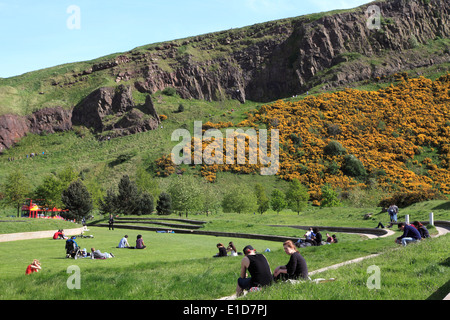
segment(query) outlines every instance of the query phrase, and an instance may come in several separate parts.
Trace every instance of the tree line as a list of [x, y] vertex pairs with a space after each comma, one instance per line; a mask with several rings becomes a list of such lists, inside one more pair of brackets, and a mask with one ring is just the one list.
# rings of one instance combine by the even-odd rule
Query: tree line
[[[234, 185], [226, 190], [219, 190], [209, 183], [188, 174], [172, 176], [165, 191], [160, 192], [157, 181], [146, 171], [138, 169], [134, 180], [127, 175], [123, 175], [116, 187], [112, 186], [100, 197], [94, 197], [85, 184], [82, 174], [77, 174], [70, 166], [58, 173], [50, 175], [44, 178], [41, 184], [32, 190], [24, 175], [19, 172], [11, 173], [0, 187], [3, 203], [9, 205], [19, 205], [24, 202], [24, 198], [45, 199], [47, 206], [68, 209], [65, 218], [80, 220], [90, 214], [94, 207], [98, 207], [99, 213], [103, 215], [140, 215], [149, 214], [168, 215], [173, 213], [187, 216], [193, 213], [211, 213], [220, 211], [227, 212], [263, 214], [271, 209], [278, 213], [285, 209], [290, 209], [298, 214], [306, 208], [309, 200], [308, 188], [296, 180], [290, 182], [286, 192], [275, 188], [269, 195], [263, 185], [259, 183], [252, 186], [241, 184]], [[334, 206], [339, 205], [337, 195], [331, 187], [324, 185], [323, 190], [324, 197], [322, 206]]]

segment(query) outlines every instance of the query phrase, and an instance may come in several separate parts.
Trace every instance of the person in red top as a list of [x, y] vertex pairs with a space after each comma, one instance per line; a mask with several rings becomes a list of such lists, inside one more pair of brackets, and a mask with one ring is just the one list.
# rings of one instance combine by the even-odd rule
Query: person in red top
[[26, 273], [27, 275], [30, 274], [34, 272], [37, 272], [41, 269], [41, 265], [39, 261], [40, 260], [34, 259], [32, 263], [33, 264], [28, 265], [27, 270], [26, 268]]

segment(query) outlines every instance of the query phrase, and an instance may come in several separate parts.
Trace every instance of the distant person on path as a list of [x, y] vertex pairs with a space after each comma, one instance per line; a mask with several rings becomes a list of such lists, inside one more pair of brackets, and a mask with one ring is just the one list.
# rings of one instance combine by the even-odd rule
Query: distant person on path
[[[236, 294], [238, 297], [243, 294], [243, 290], [248, 290], [253, 287], [260, 287], [270, 285], [273, 281], [273, 276], [268, 262], [265, 256], [261, 254], [256, 253], [256, 251], [251, 245], [247, 245], [243, 250], [245, 256], [241, 262], [241, 269], [236, 290]], [[247, 269], [249, 272], [251, 277], [247, 277]]]
[[418, 221], [414, 221], [413, 224], [419, 232], [421, 236], [422, 239], [429, 238], [430, 236], [429, 232], [425, 226], [421, 223]]
[[40, 260], [34, 259], [32, 263], [33, 264], [28, 265], [27, 270], [26, 268], [26, 273], [27, 275], [32, 273], [35, 272], [39, 272], [37, 271], [41, 270], [41, 265], [39, 261]]
[[387, 209], [390, 219], [390, 226], [391, 226], [395, 223], [397, 223], [397, 218], [398, 210], [399, 210], [397, 206], [395, 204], [391, 204], [391, 206]]
[[110, 214], [109, 221], [109, 230], [114, 230], [114, 218], [112, 214]]
[[142, 235], [138, 235], [137, 238], [136, 243], [136, 247], [134, 248], [139, 249], [145, 249], [146, 247], [142, 238]]
[[414, 227], [406, 224], [402, 222], [398, 223], [398, 228], [403, 231], [403, 235], [397, 238], [396, 239], [396, 243], [401, 244], [405, 247], [408, 243], [417, 241], [421, 240], [421, 236], [418, 230]]
[[283, 266], [278, 266], [274, 271], [273, 276], [276, 281], [280, 280], [297, 279], [308, 279], [308, 271], [306, 261], [303, 257], [298, 251], [295, 245], [291, 240], [288, 240], [283, 243], [283, 247], [286, 254], [290, 256], [289, 262]]
[[226, 257], [227, 255], [227, 251], [223, 244], [221, 243], [219, 243], [215, 246], [218, 248], [219, 252], [215, 255], [212, 257]]

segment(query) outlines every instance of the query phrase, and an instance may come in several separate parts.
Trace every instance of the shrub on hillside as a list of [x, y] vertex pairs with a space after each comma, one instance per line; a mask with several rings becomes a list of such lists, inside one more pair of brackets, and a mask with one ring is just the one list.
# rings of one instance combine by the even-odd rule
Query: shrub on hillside
[[343, 173], [349, 176], [357, 178], [364, 178], [368, 175], [365, 168], [361, 161], [353, 155], [346, 155], [344, 158], [344, 162], [342, 166], [342, 169]]
[[400, 208], [404, 208], [409, 206], [415, 203], [431, 200], [447, 200], [447, 197], [435, 190], [429, 189], [422, 189], [424, 190], [419, 190], [407, 192], [398, 192], [392, 195], [391, 197], [381, 200], [378, 206], [385, 208], [389, 207], [392, 204], [396, 204]]
[[333, 140], [334, 141], [330, 141], [326, 147], [325, 145], [324, 152], [327, 156], [328, 155], [332, 156], [341, 155], [346, 153], [346, 149], [338, 142]]

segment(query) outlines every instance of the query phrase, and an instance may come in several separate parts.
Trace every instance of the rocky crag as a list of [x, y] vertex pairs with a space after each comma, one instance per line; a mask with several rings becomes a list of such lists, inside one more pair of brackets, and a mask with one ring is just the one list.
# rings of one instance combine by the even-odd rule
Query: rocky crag
[[[112, 130], [117, 136], [156, 128], [159, 120], [150, 99], [142, 106], [135, 106], [131, 96], [132, 89], [148, 95], [167, 88], [174, 88], [183, 99], [203, 99], [213, 101], [228, 99], [235, 99], [241, 102], [248, 100], [266, 102], [314, 90], [333, 90], [376, 79], [382, 79], [395, 73], [433, 67], [447, 69], [450, 61], [450, 25], [449, 21], [450, 5], [449, 0], [389, 0], [375, 2], [350, 10], [315, 14], [264, 23], [242, 28], [140, 47], [125, 53], [83, 64], [82, 70], [68, 71], [62, 75], [40, 79], [40, 88], [49, 83], [48, 92], [37, 90], [35, 94], [40, 105], [33, 106], [34, 111], [52, 100], [52, 93], [59, 90], [84, 91], [88, 87], [91, 93], [80, 101], [74, 100], [64, 107], [65, 112], [59, 108], [44, 109], [26, 118], [8, 114], [0, 117], [0, 148], [7, 148], [26, 132], [68, 130], [72, 124], [87, 126], [98, 132]], [[112, 79], [118, 86], [105, 88], [101, 79]], [[380, 11], [379, 17], [367, 9], [375, 4]], [[113, 121], [118, 115], [122, 119], [117, 122]]]
[[[160, 121], [159, 117], [155, 109], [150, 96], [147, 97], [145, 104], [141, 106], [135, 105], [132, 96], [132, 91], [130, 87], [121, 85], [116, 88], [112, 87], [105, 87], [97, 89], [88, 96], [71, 110], [66, 110], [60, 107], [50, 108], [45, 108], [37, 111], [26, 117], [15, 115], [4, 115], [0, 117], [0, 152], [6, 148], [10, 147], [16, 142], [29, 133], [41, 134], [42, 133], [52, 133], [71, 130], [75, 126], [83, 126], [91, 129], [98, 134], [99, 139], [111, 138], [156, 129]], [[107, 136], [100, 135], [103, 132], [108, 132]], [[108, 116], [108, 120], [104, 119]]]

